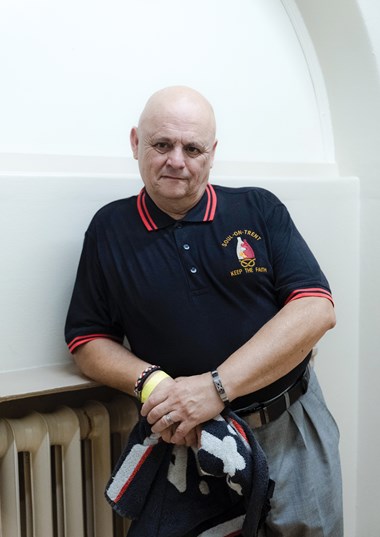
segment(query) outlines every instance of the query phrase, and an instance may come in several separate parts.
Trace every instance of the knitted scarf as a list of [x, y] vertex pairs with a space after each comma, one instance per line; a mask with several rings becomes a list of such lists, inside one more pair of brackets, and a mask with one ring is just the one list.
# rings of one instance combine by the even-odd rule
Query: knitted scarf
[[275, 484], [269, 479], [266, 458], [252, 431], [244, 421], [229, 409], [203, 425], [200, 445], [197, 449], [173, 445], [162, 441], [160, 437], [151, 433], [150, 426], [145, 418], [140, 419], [131, 433], [128, 443], [117, 464], [107, 485], [105, 494], [108, 501], [119, 515], [133, 520], [127, 537], [231, 537], [241, 535], [245, 537], [255, 537], [260, 526], [270, 509], [269, 501]]

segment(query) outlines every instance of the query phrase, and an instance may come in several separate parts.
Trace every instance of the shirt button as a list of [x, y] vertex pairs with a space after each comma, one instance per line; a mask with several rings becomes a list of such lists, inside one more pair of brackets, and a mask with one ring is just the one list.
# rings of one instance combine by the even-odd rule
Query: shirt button
[[188, 244], [184, 244], [183, 247], [185, 250], [189, 250], [190, 249], [190, 245]]
[[197, 273], [197, 268], [195, 267], [191, 267], [190, 272], [194, 274]]

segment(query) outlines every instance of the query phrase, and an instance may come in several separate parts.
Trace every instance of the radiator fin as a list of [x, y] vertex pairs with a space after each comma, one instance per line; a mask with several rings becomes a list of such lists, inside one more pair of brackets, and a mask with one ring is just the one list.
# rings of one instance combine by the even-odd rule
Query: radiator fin
[[108, 403], [89, 401], [79, 408], [61, 407], [50, 413], [31, 412], [27, 417], [15, 419], [0, 419], [0, 536], [7, 537], [125, 537], [128, 527], [128, 521], [114, 519], [113, 512], [104, 497], [104, 489], [114, 465], [137, 419], [137, 408], [129, 397], [121, 396]]

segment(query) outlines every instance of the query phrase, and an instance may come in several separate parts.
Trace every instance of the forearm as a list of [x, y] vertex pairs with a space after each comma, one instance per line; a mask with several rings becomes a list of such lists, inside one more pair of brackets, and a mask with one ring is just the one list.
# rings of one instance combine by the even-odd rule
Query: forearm
[[[257, 333], [217, 368], [230, 401], [263, 388], [285, 375], [297, 366], [325, 333], [335, 325], [334, 309], [328, 300], [320, 298], [302, 298], [287, 305]], [[167, 426], [161, 417], [170, 412], [178, 427], [171, 441], [177, 443], [200, 423], [206, 421], [221, 411], [223, 405], [215, 390], [209, 373], [203, 374], [168, 382], [164, 381], [154, 391], [142, 409], [143, 415], [147, 415], [150, 423], [155, 424], [153, 431], [161, 433]], [[139, 359], [124, 347], [110, 340], [100, 339], [88, 343], [79, 348], [75, 355], [75, 360], [84, 374], [107, 385], [132, 394], [136, 379], [149, 364]]]
[[230, 400], [251, 393], [269, 385], [285, 375], [299, 365], [313, 347], [326, 332], [335, 326], [335, 313], [331, 302], [325, 299], [312, 297], [304, 298], [291, 302], [281, 309], [278, 314], [267, 323], [248, 341], [228, 358], [218, 369], [222, 382]]
[[118, 343], [109, 339], [99, 338], [78, 347], [73, 356], [76, 363], [83, 374], [98, 382], [133, 395], [134, 387], [136, 380], [143, 370], [151, 364], [139, 359], [130, 351]]

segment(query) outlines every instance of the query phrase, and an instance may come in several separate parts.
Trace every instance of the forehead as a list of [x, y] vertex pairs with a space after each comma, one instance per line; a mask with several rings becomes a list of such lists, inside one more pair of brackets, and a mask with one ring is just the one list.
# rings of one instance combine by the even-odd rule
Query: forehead
[[184, 101], [175, 102], [171, 103], [164, 103], [151, 109], [149, 113], [145, 115], [141, 123], [140, 127], [147, 136], [162, 137], [166, 137], [170, 139], [176, 139], [180, 138], [189, 141], [193, 141], [197, 140], [209, 143], [213, 143], [215, 135], [215, 124], [212, 115], [208, 109], [198, 104]]
[[157, 122], [152, 122], [150, 126], [146, 129], [146, 134], [149, 139], [157, 140], [157, 139], [175, 142], [181, 142], [185, 144], [193, 142], [194, 143], [211, 144], [212, 140], [210, 129], [198, 123], [173, 120], [169, 118], [157, 118]]

